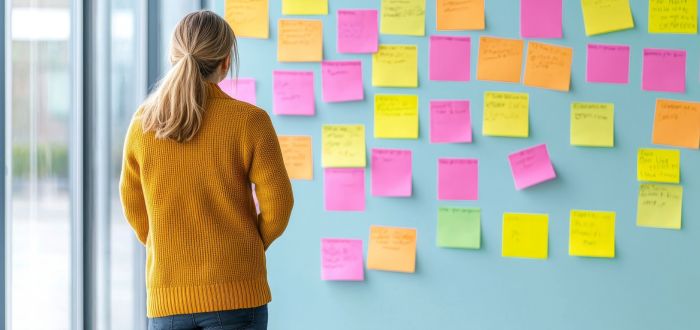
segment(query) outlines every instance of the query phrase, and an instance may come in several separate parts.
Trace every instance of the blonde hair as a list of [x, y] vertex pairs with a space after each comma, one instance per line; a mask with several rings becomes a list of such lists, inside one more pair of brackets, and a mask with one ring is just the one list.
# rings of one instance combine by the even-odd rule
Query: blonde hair
[[164, 78], [159, 82], [155, 90], [143, 104], [141, 118], [144, 132], [154, 131], [156, 138], [174, 140], [178, 142], [186, 142], [192, 139], [200, 129], [210, 89], [207, 77], [216, 72], [222, 63], [230, 56], [230, 67], [237, 67], [238, 63], [237, 45], [234, 32], [224, 19], [210, 11], [197, 11], [187, 15], [178, 23], [172, 36], [170, 54], [171, 68]]

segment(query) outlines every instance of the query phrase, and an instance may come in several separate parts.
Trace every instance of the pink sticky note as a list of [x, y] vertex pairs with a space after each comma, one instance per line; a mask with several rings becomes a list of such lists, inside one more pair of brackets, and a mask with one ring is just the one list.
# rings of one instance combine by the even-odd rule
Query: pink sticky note
[[313, 71], [287, 71], [275, 70], [273, 73], [273, 110], [276, 115], [296, 115], [311, 116], [315, 114], [314, 84]]
[[648, 91], [672, 92], [681, 93], [685, 93], [686, 67], [686, 50], [655, 49], [645, 48], [643, 58], [642, 89]]
[[509, 155], [508, 157], [510, 164], [512, 174], [515, 182], [515, 186], [518, 191], [540, 183], [554, 179], [556, 175], [545, 144], [541, 144], [536, 146], [518, 151]]
[[343, 239], [323, 238], [321, 241], [321, 279], [333, 281], [364, 281], [363, 253], [362, 248], [363, 240], [351, 239]]
[[220, 88], [231, 97], [241, 101], [256, 105], [256, 83], [255, 79], [251, 78], [239, 78], [237, 79], [225, 79], [220, 82], [219, 85]]
[[630, 46], [625, 45], [588, 44], [587, 51], [587, 82], [596, 83], [606, 83], [627, 84], [629, 80]]
[[260, 214], [259, 200], [258, 200], [256, 192], [256, 188], [255, 184], [252, 184], [252, 194], [253, 200], [257, 214]]
[[363, 211], [365, 208], [365, 168], [324, 168], [324, 181], [325, 209], [328, 211]]
[[562, 38], [562, 0], [521, 0], [520, 16], [521, 28], [521, 36], [525, 38]]
[[363, 88], [362, 69], [362, 65], [361, 61], [322, 61], [322, 96], [324, 102], [342, 102], [363, 100], [364, 96]]
[[372, 149], [371, 164], [371, 186], [372, 196], [410, 197], [412, 193], [412, 152], [409, 150], [387, 149]]
[[434, 100], [430, 102], [430, 143], [472, 143], [472, 133], [469, 101], [465, 100]]
[[337, 10], [337, 49], [339, 53], [375, 53], [378, 49], [378, 15], [377, 10]]
[[478, 159], [454, 158], [440, 158], [438, 161], [438, 200], [478, 200]]
[[430, 36], [430, 80], [445, 81], [470, 81], [470, 48], [471, 42], [469, 37], [441, 36]]

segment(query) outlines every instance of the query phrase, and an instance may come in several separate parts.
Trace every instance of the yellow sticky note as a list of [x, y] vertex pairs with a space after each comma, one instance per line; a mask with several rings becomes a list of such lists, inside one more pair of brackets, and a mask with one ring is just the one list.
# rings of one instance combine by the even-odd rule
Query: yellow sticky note
[[282, 0], [282, 15], [328, 15], [328, 0]]
[[680, 150], [652, 149], [638, 149], [637, 174], [638, 181], [643, 181], [669, 183], [680, 183]]
[[697, 0], [649, 0], [649, 17], [648, 33], [697, 34], [697, 17], [698, 5]]
[[529, 136], [529, 95], [525, 93], [501, 92], [485, 92], [484, 97], [484, 110], [482, 131], [485, 136], [496, 136], [525, 138]]
[[367, 269], [412, 273], [415, 271], [416, 243], [417, 237], [417, 233], [416, 229], [409, 228], [391, 227], [371, 225], [370, 228], [370, 233], [367, 256]]
[[265, 39], [269, 38], [269, 17], [268, 0], [230, 0], [225, 2], [225, 18], [234, 31], [237, 37], [248, 38], [258, 38]]
[[571, 104], [571, 120], [570, 141], [571, 145], [579, 146], [600, 147], [614, 147], [614, 105], [610, 103], [597, 103], [575, 102]]
[[531, 41], [528, 45], [528, 49], [524, 77], [524, 84], [527, 86], [543, 88], [561, 91], [569, 91], [570, 86], [571, 70], [573, 56], [573, 52], [572, 48], [553, 45]]
[[437, 0], [436, 8], [437, 31], [462, 30], [484, 30], [485, 26], [485, 7], [484, 0]]
[[418, 139], [418, 127], [419, 123], [418, 118], [418, 95], [383, 95], [375, 94], [374, 117], [374, 138], [404, 139]]
[[630, 7], [629, 0], [581, 0], [581, 4], [583, 13], [586, 35], [588, 36], [629, 29], [634, 28], [634, 22], [632, 16], [632, 12]]
[[479, 37], [479, 46], [477, 72], [477, 79], [482, 80], [519, 83], [521, 79], [522, 63], [524, 44], [523, 40], [488, 37]]
[[284, 136], [280, 135], [279, 138], [280, 145], [286, 170], [290, 179], [309, 180], [313, 180], [312, 138], [309, 136]]
[[383, 34], [402, 35], [425, 36], [425, 0], [381, 0], [381, 13], [380, 32]]
[[503, 215], [502, 250], [502, 256], [507, 257], [546, 259], [548, 256], [548, 214], [530, 214], [506, 213]]
[[379, 45], [378, 51], [372, 57], [372, 85], [378, 87], [418, 87], [418, 55], [417, 46], [413, 45]]
[[637, 210], [637, 226], [648, 227], [672, 229], [681, 229], [682, 213], [683, 187], [679, 185], [643, 184], [640, 187]]
[[570, 214], [569, 247], [569, 255], [574, 256], [613, 258], [615, 257], [615, 220], [616, 216], [615, 212], [571, 210]]
[[300, 20], [280, 19], [278, 23], [279, 30], [277, 56], [279, 62], [320, 62], [323, 56], [322, 43], [322, 22], [319, 20]]
[[322, 130], [322, 167], [341, 167], [345, 168], [360, 167], [366, 167], [366, 162], [365, 129], [364, 125], [323, 125]]

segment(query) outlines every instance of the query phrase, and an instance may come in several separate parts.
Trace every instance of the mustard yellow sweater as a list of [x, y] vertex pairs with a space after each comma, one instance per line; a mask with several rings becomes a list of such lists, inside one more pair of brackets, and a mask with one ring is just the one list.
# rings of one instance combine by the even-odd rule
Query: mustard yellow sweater
[[[146, 250], [147, 316], [151, 317], [256, 307], [272, 300], [266, 274], [265, 251], [285, 230], [293, 205], [292, 189], [284, 165], [276, 133], [266, 112], [252, 105], [230, 98], [214, 84], [210, 84], [209, 100], [200, 130], [191, 141], [183, 143], [155, 138], [153, 132], [143, 132], [138, 111], [132, 121], [126, 137], [121, 182], [121, 198], [126, 218]], [[251, 183], [255, 184], [261, 213], [257, 216], [252, 196]]]

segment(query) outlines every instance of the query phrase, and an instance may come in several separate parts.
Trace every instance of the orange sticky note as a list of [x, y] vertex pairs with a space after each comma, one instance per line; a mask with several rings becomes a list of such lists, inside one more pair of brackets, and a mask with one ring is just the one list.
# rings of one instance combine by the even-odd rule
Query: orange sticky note
[[323, 56], [322, 45], [322, 24], [321, 20], [302, 20], [280, 19], [277, 24], [279, 30], [277, 56], [279, 62], [320, 62]]
[[437, 0], [436, 6], [437, 26], [437, 31], [460, 30], [484, 30], [485, 26], [485, 11], [484, 0]]
[[479, 42], [479, 49], [477, 75], [477, 80], [484, 80], [520, 83], [522, 65], [522, 60], [524, 44], [523, 40], [498, 38], [492, 37], [480, 37]]
[[286, 170], [290, 179], [309, 180], [313, 180], [312, 138], [309, 136], [280, 136], [278, 137]]
[[249, 38], [258, 38], [267, 39], [269, 36], [269, 25], [268, 0], [232, 0], [225, 2], [224, 16], [226, 20], [235, 32], [236, 37]]
[[525, 86], [537, 87], [561, 91], [569, 91], [570, 86], [571, 70], [573, 52], [572, 48], [565, 47], [535, 42], [529, 42], [525, 68], [524, 81]]
[[370, 236], [368, 245], [367, 262], [367, 268], [370, 269], [390, 271], [412, 273], [415, 271], [416, 244], [417, 233], [416, 229], [395, 227], [380, 226], [372, 225], [370, 228]]
[[656, 102], [656, 107], [653, 134], [653, 144], [666, 145], [696, 149], [700, 149], [700, 103], [694, 102], [681, 101], [658, 99]]

